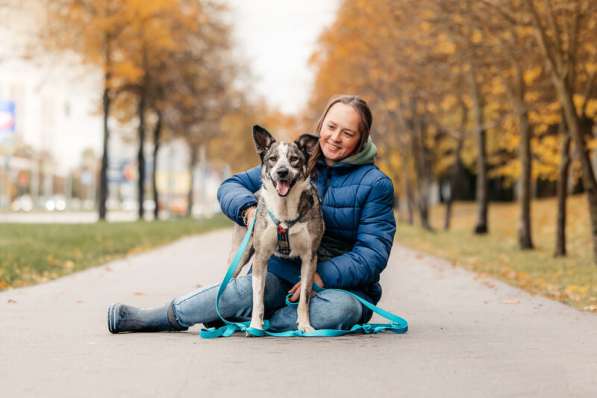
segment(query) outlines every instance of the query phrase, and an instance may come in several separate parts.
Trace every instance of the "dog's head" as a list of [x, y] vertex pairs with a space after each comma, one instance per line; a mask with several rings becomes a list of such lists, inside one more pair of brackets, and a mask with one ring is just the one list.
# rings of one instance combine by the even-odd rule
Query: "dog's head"
[[318, 137], [310, 134], [303, 134], [295, 141], [291, 143], [277, 142], [267, 130], [260, 126], [256, 125], [253, 128], [253, 136], [257, 151], [262, 161], [262, 174], [263, 184], [271, 184], [280, 197], [286, 197], [295, 184], [299, 181], [306, 180], [307, 176], [307, 163], [309, 158], [318, 144]]

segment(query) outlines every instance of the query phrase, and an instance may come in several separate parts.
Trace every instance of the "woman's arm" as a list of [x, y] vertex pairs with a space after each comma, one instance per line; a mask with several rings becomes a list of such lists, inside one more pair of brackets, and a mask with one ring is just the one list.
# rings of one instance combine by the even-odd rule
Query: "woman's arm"
[[369, 284], [379, 280], [379, 275], [386, 265], [388, 261], [396, 229], [396, 225], [393, 210], [394, 190], [390, 178], [385, 177], [378, 180], [371, 190], [362, 210], [357, 233], [357, 239], [351, 251], [341, 255], [319, 263], [317, 270], [327, 288], [343, 288], [350, 289]]
[[257, 205], [257, 200], [254, 194], [261, 188], [261, 167], [257, 166], [244, 172], [238, 173], [227, 179], [220, 185], [217, 195], [220, 206], [224, 214], [240, 225], [244, 225], [242, 219], [242, 211], [249, 207]]

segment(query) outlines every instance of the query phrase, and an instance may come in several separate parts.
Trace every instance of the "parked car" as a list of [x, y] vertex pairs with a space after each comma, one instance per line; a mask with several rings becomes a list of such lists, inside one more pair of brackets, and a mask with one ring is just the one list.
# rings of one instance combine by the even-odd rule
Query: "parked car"
[[155, 201], [148, 199], [146, 200], [144, 200], [143, 205], [144, 210], [147, 211], [153, 211], [155, 208]]
[[46, 210], [51, 211], [64, 211], [66, 208], [66, 202], [63, 196], [54, 196], [49, 198], [45, 201], [45, 206]]
[[138, 207], [137, 201], [136, 201], [132, 199], [127, 199], [122, 202], [122, 209], [126, 211], [135, 211], [139, 208]]
[[11, 209], [14, 211], [19, 211], [30, 212], [33, 208], [33, 201], [30, 195], [21, 195], [14, 200], [11, 205]]

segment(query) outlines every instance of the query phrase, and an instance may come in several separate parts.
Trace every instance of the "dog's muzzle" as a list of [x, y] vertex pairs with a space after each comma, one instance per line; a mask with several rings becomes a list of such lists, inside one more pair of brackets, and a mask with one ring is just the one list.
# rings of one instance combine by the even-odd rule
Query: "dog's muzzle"
[[274, 186], [279, 196], [283, 197], [287, 196], [290, 190], [294, 184], [294, 181], [290, 181], [290, 174], [288, 168], [281, 168], [276, 171], [276, 177], [278, 178], [273, 179]]

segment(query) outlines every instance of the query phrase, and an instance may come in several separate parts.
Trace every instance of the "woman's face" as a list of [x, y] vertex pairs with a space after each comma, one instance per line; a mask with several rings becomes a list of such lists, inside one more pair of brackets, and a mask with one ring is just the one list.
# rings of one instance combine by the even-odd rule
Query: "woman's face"
[[332, 164], [345, 158], [353, 154], [359, 143], [360, 139], [358, 128], [360, 121], [360, 115], [352, 106], [341, 103], [335, 103], [329, 110], [324, 120], [321, 128], [319, 141], [322, 152], [328, 164]]

